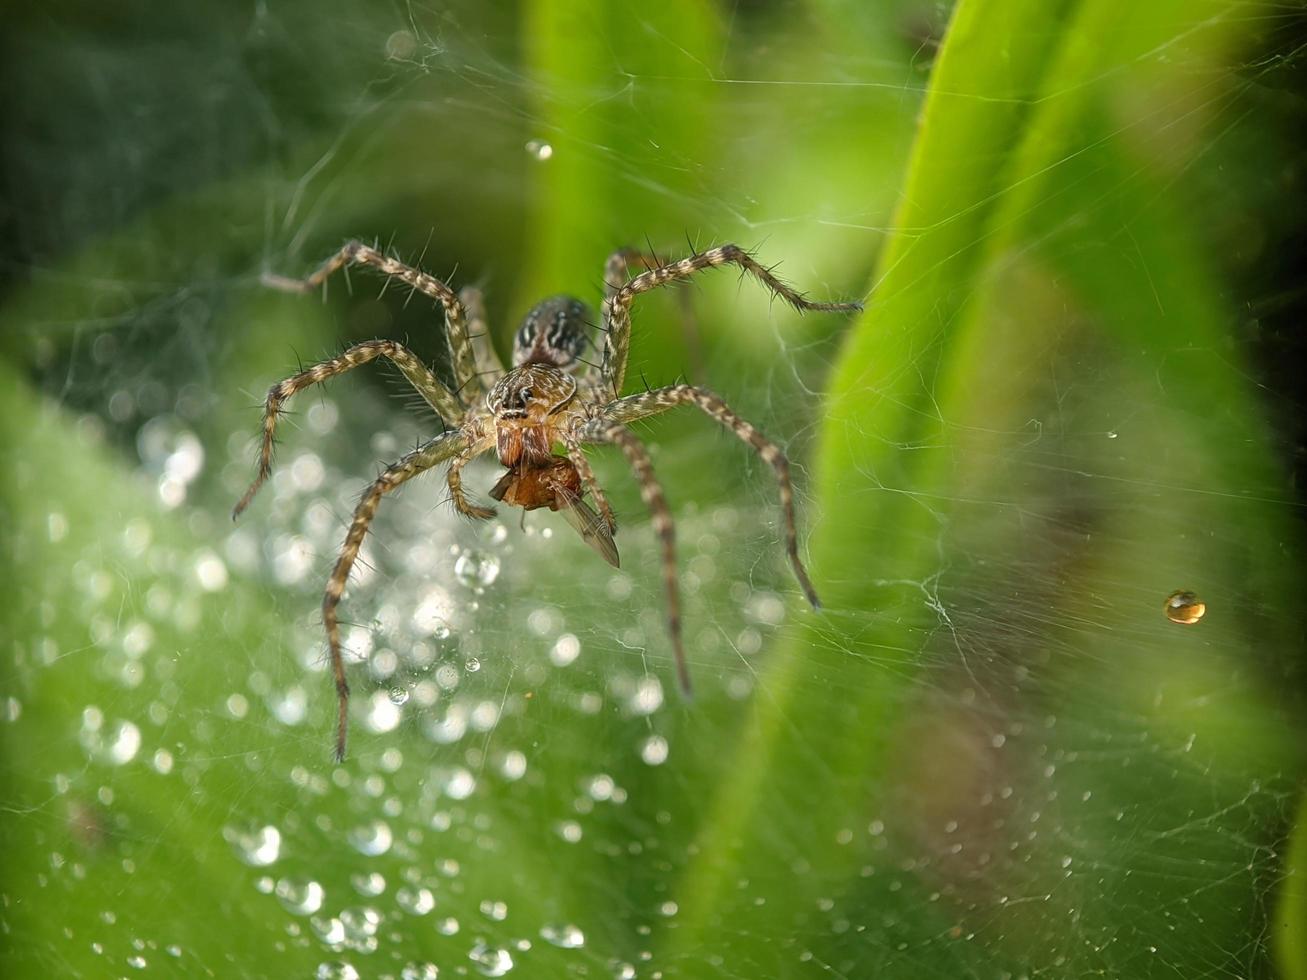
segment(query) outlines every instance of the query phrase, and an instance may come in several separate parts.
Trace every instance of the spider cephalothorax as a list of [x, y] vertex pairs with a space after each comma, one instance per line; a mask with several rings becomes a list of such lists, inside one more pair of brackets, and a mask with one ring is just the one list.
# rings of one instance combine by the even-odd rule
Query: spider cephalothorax
[[[358, 242], [351, 242], [304, 280], [265, 275], [267, 285], [307, 293], [347, 264], [364, 265], [403, 282], [442, 304], [455, 384], [451, 389], [404, 346], [389, 340], [367, 341], [272, 386], [266, 400], [258, 474], [232, 512], [239, 517], [270, 473], [276, 423], [285, 401], [298, 391], [382, 356], [390, 359], [449, 428], [386, 468], [361, 498], [326, 589], [322, 607], [338, 698], [336, 759], [345, 757], [349, 690], [341, 648], [337, 609], [362, 543], [382, 497], [416, 475], [448, 461], [446, 480], [455, 509], [469, 518], [489, 519], [496, 511], [470, 502], [462, 488], [461, 471], [472, 458], [493, 450], [507, 469], [491, 492], [493, 499], [528, 510], [544, 507], [563, 513], [586, 541], [611, 564], [617, 565], [614, 516], [582, 449], [585, 444], [616, 444], [634, 471], [661, 547], [669, 632], [681, 687], [688, 692], [690, 683], [681, 634], [673, 523], [645, 447], [627, 427], [628, 423], [683, 405], [694, 405], [753, 448], [775, 473], [780, 493], [788, 558], [803, 592], [815, 608], [819, 600], [799, 557], [788, 461], [780, 449], [707, 389], [681, 383], [621, 397], [630, 337], [630, 306], [637, 295], [719, 265], [735, 264], [798, 310], [855, 311], [860, 303], [810, 303], [736, 245], [724, 245], [669, 263], [628, 248], [612, 254], [604, 267], [605, 295], [598, 320], [581, 300], [559, 295], [534, 306], [515, 336], [512, 369], [505, 369], [488, 340], [481, 294], [469, 287], [456, 294], [444, 282]], [[604, 337], [598, 365], [583, 357], [592, 340], [593, 327]], [[630, 278], [629, 262], [637, 262], [646, 270]], [[589, 493], [597, 511], [583, 499]]]
[[496, 436], [496, 451], [502, 465], [513, 467], [524, 461], [536, 464], [544, 462], [552, 455], [552, 447], [562, 441], [562, 428], [567, 416], [562, 412], [573, 400], [577, 391], [576, 381], [557, 367], [536, 363], [529, 363], [514, 368], [495, 383], [486, 397], [486, 407], [490, 411]]

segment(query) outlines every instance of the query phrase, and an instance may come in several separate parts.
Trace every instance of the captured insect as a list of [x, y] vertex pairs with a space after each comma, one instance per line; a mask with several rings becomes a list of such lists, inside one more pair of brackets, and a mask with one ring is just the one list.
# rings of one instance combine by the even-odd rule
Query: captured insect
[[[441, 280], [353, 240], [305, 279], [265, 275], [265, 284], [292, 292], [309, 293], [345, 266], [360, 265], [402, 282], [442, 304], [455, 386], [448, 387], [408, 349], [391, 340], [365, 341], [272, 386], [267, 395], [257, 476], [233, 509], [233, 520], [245, 510], [270, 473], [277, 420], [285, 402], [297, 392], [381, 357], [389, 358], [449, 428], [383, 470], [361, 498], [327, 585], [322, 608], [338, 699], [335, 759], [345, 758], [349, 694], [336, 611], [361, 546], [382, 497], [418, 474], [447, 461], [446, 481], [455, 510], [472, 519], [489, 519], [496, 511], [470, 501], [462, 486], [461, 471], [471, 459], [493, 450], [507, 471], [491, 491], [493, 499], [528, 510], [545, 507], [561, 513], [592, 548], [614, 566], [618, 565], [614, 514], [582, 450], [588, 443], [617, 445], [632, 469], [661, 547], [668, 629], [681, 688], [688, 694], [690, 679], [683, 647], [672, 517], [645, 447], [627, 426], [632, 422], [685, 405], [697, 407], [754, 449], [773, 470], [778, 484], [790, 565], [809, 603], [818, 608], [819, 600], [799, 556], [789, 463], [784, 453], [715, 394], [700, 386], [676, 384], [621, 397], [631, 333], [630, 308], [636, 296], [719, 265], [734, 264], [799, 311], [856, 312], [860, 302], [811, 302], [779, 280], [741, 247], [728, 243], [668, 264], [635, 249], [619, 249], [604, 264], [604, 295], [598, 323], [588, 305], [567, 295], [549, 298], [532, 307], [515, 334], [511, 368], [505, 369], [489, 342], [481, 293], [469, 287], [456, 293]], [[583, 359], [595, 329], [603, 337], [599, 366]], [[629, 263], [639, 263], [646, 270], [631, 278]]]

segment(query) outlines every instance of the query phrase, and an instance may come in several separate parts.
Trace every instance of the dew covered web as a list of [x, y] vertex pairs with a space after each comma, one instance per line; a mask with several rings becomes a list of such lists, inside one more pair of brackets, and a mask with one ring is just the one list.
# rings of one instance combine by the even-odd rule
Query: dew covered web
[[[25, 15], [5, 42], [7, 242], [4, 246], [3, 516], [12, 573], [4, 610], [4, 870], [0, 880], [1, 947], [12, 975], [834, 977], [1298, 976], [1307, 969], [1294, 833], [1302, 770], [1301, 506], [1290, 475], [1302, 406], [1294, 389], [1302, 292], [1290, 257], [1302, 208], [1301, 20], [1294, 9], [1254, 4], [995, 3], [956, 14], [967, 40], [939, 55], [950, 11], [935, 4], [548, 5], [200, 5]], [[804, 553], [827, 607], [808, 611], [787, 567], [769, 467], [704, 417], [639, 423], [675, 515], [693, 702], [676, 692], [656, 541], [628, 469], [611, 450], [592, 454], [620, 518], [621, 571], [610, 570], [557, 515], [507, 513], [478, 526], [454, 516], [439, 476], [424, 476], [384, 503], [342, 607], [352, 693], [350, 758], [331, 764], [335, 702], [319, 617], [320, 597], [359, 492], [381, 467], [441, 428], [392, 369], [372, 365], [297, 398], [283, 426], [275, 476], [237, 525], [227, 514], [249, 479], [263, 391], [273, 382], [362, 338], [401, 338], [441, 372], [447, 360], [430, 303], [358, 270], [309, 298], [262, 289], [262, 271], [301, 275], [355, 235], [485, 295], [499, 349], [534, 300], [564, 290], [596, 302], [608, 251], [647, 243], [665, 257], [736, 240], [816, 299], [868, 298], [862, 318], [793, 314], [754, 283], [720, 271], [637, 301], [629, 387], [704, 380], [793, 458]], [[482, 501], [501, 470], [486, 459], [467, 468], [464, 485]]]

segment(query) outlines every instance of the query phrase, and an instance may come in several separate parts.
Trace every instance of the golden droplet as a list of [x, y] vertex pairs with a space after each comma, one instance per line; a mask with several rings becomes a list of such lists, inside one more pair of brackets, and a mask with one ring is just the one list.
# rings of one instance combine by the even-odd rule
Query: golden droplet
[[1164, 607], [1167, 617], [1173, 622], [1184, 625], [1190, 625], [1198, 623], [1205, 614], [1206, 608], [1205, 604], [1194, 592], [1183, 590], [1173, 592], [1167, 597]]

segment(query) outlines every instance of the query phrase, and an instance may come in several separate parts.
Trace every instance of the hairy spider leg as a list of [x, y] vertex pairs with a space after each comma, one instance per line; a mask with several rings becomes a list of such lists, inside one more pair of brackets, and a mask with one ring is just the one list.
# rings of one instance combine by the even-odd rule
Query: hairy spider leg
[[[646, 272], [660, 268], [664, 263], [654, 251], [647, 252], [631, 247], [626, 247], [613, 252], [604, 263], [604, 298], [607, 299], [616, 294], [630, 279], [629, 264], [639, 264]], [[689, 352], [691, 364], [691, 375], [696, 382], [702, 381], [706, 374], [701, 338], [691, 292], [684, 287], [676, 290], [676, 298], [683, 330]]]
[[474, 458], [494, 448], [494, 437], [478, 439], [469, 444], [452, 459], [446, 478], [453, 504], [457, 512], [472, 519], [484, 520], [495, 517], [496, 509], [473, 504], [467, 497], [462, 486], [461, 472], [464, 466]]
[[667, 607], [667, 624], [676, 664], [679, 684], [684, 695], [689, 697], [692, 691], [689, 671], [683, 643], [676, 556], [674, 523], [660, 484], [656, 477], [647, 451], [639, 439], [621, 424], [596, 421], [585, 426], [586, 440], [616, 444], [626, 458], [639, 485], [642, 500], [650, 511], [653, 528], [661, 546], [663, 570]]
[[489, 390], [506, 372], [503, 363], [492, 342], [482, 292], [476, 287], [468, 286], [460, 290], [458, 296], [466, 311], [469, 336], [473, 351], [476, 370], [482, 389]]
[[465, 449], [467, 445], [466, 437], [459, 431], [450, 431], [432, 439], [387, 468], [364, 493], [357, 506], [343, 546], [327, 584], [323, 601], [322, 612], [328, 638], [330, 657], [338, 698], [338, 720], [335, 755], [338, 762], [344, 759], [348, 724], [349, 689], [341, 647], [337, 609], [363, 541], [382, 497], [405, 482]]
[[272, 386], [266, 398], [261, 447], [256, 477], [234, 508], [231, 516], [236, 519], [248, 506], [271, 472], [276, 424], [284, 403], [297, 392], [381, 357], [386, 357], [398, 366], [409, 382], [447, 424], [455, 425], [463, 418], [463, 410], [455, 396], [413, 353], [393, 340], [375, 340], [357, 344], [336, 357], [316, 364], [303, 371]]
[[[624, 424], [664, 412], [682, 405], [691, 405], [698, 408], [751, 447], [774, 471], [778, 485], [784, 523], [787, 555], [795, 576], [812, 608], [820, 608], [820, 601], [798, 553], [798, 539], [789, 461], [780, 448], [732, 410], [724, 400], [708, 390], [693, 385], [673, 385], [629, 396], [613, 402], [602, 411], [602, 418], [605, 422]], [[590, 423], [598, 428], [603, 423]]]
[[348, 265], [359, 265], [372, 268], [389, 277], [397, 279], [442, 304], [446, 321], [446, 335], [458, 397], [465, 406], [470, 406], [484, 394], [485, 389], [476, 373], [476, 359], [469, 336], [464, 306], [451, 288], [438, 278], [408, 265], [356, 240], [351, 240], [316, 270], [301, 280], [268, 273], [261, 278], [265, 285], [291, 292], [307, 293], [319, 287], [335, 272]]
[[579, 475], [583, 484], [592, 496], [610, 536], [616, 533], [617, 527], [614, 512], [585, 455], [580, 441], [570, 434], [564, 434], [564, 443], [568, 457]]
[[727, 264], [735, 264], [801, 313], [808, 311], [853, 312], [863, 308], [858, 302], [831, 303], [810, 301], [777, 278], [739, 245], [725, 244], [640, 274], [606, 297], [601, 307], [605, 341], [601, 371], [603, 381], [613, 399], [620, 394], [626, 371], [631, 331], [630, 308], [635, 296], [671, 282], [685, 280], [697, 272]]

